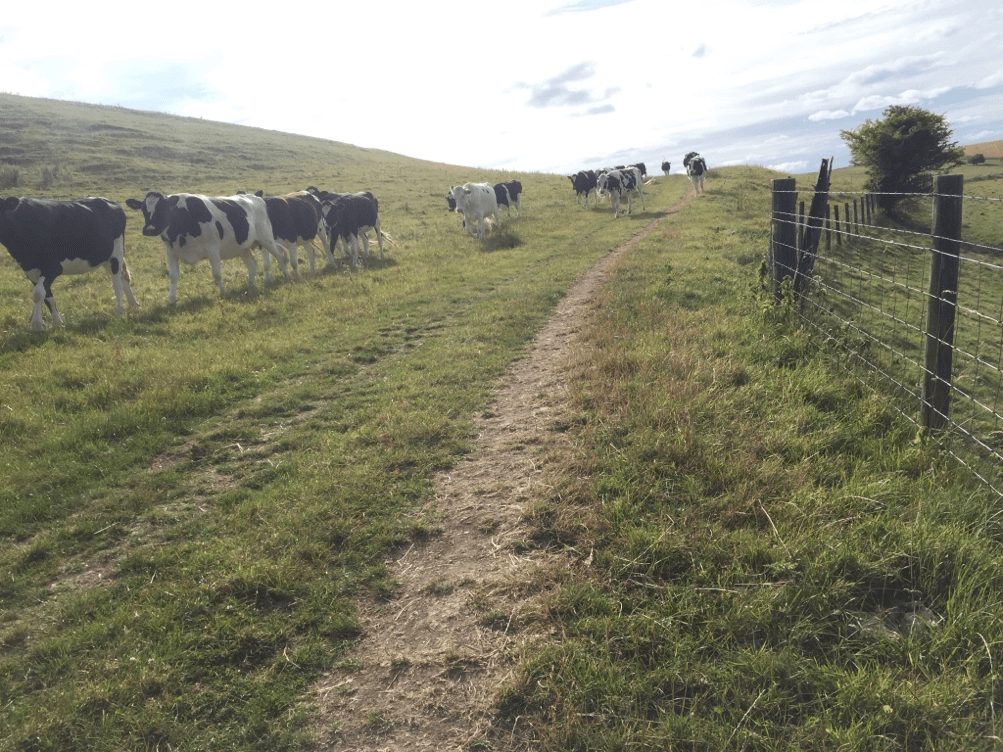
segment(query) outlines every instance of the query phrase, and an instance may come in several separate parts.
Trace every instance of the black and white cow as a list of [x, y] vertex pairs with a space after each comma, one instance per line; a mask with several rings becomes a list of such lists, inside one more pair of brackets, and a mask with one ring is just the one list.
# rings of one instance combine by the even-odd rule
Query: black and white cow
[[464, 215], [464, 228], [469, 234], [474, 234], [473, 229], [476, 222], [477, 230], [477, 237], [483, 241], [485, 236], [486, 225], [485, 218], [493, 216], [496, 224], [500, 226], [500, 215], [494, 186], [488, 183], [467, 183], [461, 186], [451, 187], [450, 192], [456, 207], [455, 211]]
[[149, 192], [143, 200], [129, 198], [126, 203], [131, 209], [142, 212], [144, 218], [143, 235], [150, 237], [160, 236], [163, 242], [170, 280], [168, 305], [176, 304], [180, 260], [191, 265], [203, 260], [210, 261], [213, 276], [221, 295], [225, 293], [220, 260], [239, 258], [245, 263], [248, 273], [248, 289], [253, 291], [257, 266], [253, 251], [262, 248], [265, 281], [269, 281], [270, 254], [278, 260], [285, 279], [291, 279], [286, 267], [286, 252], [276, 243], [264, 199], [258, 196], [245, 194], [228, 197], [211, 197], [194, 194], [176, 194], [165, 196], [157, 192]]
[[642, 179], [647, 177], [647, 172], [646, 168], [645, 163], [642, 162], [631, 165], [639, 170], [640, 176]]
[[693, 185], [694, 193], [704, 193], [704, 181], [707, 170], [707, 166], [705, 160], [696, 152], [690, 152], [685, 156], [683, 160], [687, 175], [690, 179]]
[[[332, 250], [336, 247], [337, 239], [341, 240], [344, 253], [350, 257], [353, 269], [358, 266], [360, 237], [364, 248], [364, 257], [369, 258], [367, 231], [374, 230], [376, 235], [380, 254], [380, 260], [384, 259], [383, 235], [380, 223], [378, 201], [371, 192], [366, 191], [359, 193], [334, 193], [324, 192], [324, 197], [321, 202], [323, 215], [331, 241], [330, 246]], [[333, 263], [334, 259], [332, 254], [328, 261]]]
[[620, 216], [620, 204], [623, 197], [627, 197], [628, 207], [628, 214], [632, 213], [632, 198], [637, 193], [642, 199], [642, 208], [644, 208], [643, 185], [641, 180], [640, 171], [637, 167], [630, 167], [622, 170], [612, 170], [599, 177], [597, 188], [597, 197], [609, 196], [614, 209], [616, 219]]
[[589, 193], [597, 189], [597, 177], [596, 172], [589, 170], [583, 170], [568, 176], [576, 193], [576, 201], [581, 205], [584, 196], [584, 206], [588, 209], [588, 201]]
[[669, 175], [671, 168], [671, 163], [668, 161], [663, 161], [661, 165], [662, 170], [664, 175]]
[[279, 196], [264, 196], [261, 190], [254, 194], [264, 199], [274, 238], [287, 252], [294, 277], [299, 279], [298, 262], [298, 247], [305, 247], [307, 251], [311, 275], [315, 274], [315, 257], [314, 242], [319, 239], [328, 260], [332, 258], [330, 239], [323, 216], [321, 200], [315, 194], [308, 191], [301, 191]]
[[[507, 216], [510, 216], [510, 207], [514, 205], [517, 211], [517, 218], [521, 216], [521, 199], [523, 187], [520, 181], [516, 180], [509, 180], [498, 185], [504, 186], [507, 193], [507, 201], [505, 205], [507, 210]], [[501, 206], [501, 202], [499, 199], [499, 206]]]
[[124, 260], [124, 236], [126, 217], [121, 205], [102, 197], [91, 197], [75, 200], [57, 200], [11, 197], [0, 200], [0, 240], [34, 286], [32, 295], [34, 306], [30, 328], [36, 332], [43, 330], [42, 303], [47, 304], [54, 326], [61, 327], [64, 323], [56, 307], [51, 288], [53, 281], [62, 274], [79, 274], [104, 266], [111, 272], [118, 313], [123, 313], [123, 291], [132, 307], [138, 306], [130, 285], [130, 276]]

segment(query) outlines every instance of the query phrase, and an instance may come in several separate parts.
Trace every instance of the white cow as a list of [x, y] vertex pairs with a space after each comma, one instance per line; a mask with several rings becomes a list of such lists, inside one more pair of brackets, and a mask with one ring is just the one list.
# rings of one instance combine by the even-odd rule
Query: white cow
[[486, 183], [467, 183], [462, 186], [452, 187], [450, 193], [456, 205], [456, 211], [464, 216], [464, 228], [472, 234], [475, 221], [478, 229], [477, 236], [483, 242], [485, 235], [485, 217], [493, 216], [497, 225], [500, 225], [500, 214], [493, 184]]

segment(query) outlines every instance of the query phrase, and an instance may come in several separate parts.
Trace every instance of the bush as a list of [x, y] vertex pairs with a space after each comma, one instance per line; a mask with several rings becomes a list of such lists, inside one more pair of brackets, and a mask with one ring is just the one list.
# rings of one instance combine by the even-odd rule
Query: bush
[[0, 165], [0, 189], [10, 189], [18, 186], [20, 182], [20, 171], [16, 167], [9, 165]]
[[52, 167], [43, 167], [42, 169], [40, 181], [38, 186], [40, 190], [46, 190], [52, 186], [60, 175], [60, 170], [58, 166]]
[[984, 164], [987, 161], [983, 154], [979, 153], [969, 158], [969, 164], [974, 165]]

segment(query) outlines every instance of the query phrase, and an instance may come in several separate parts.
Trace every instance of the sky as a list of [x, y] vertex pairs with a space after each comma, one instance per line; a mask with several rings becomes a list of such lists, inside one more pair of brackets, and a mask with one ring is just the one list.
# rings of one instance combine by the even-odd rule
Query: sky
[[98, 7], [82, 3], [59, 5], [57, 20], [49, 3], [11, 3], [0, 15], [0, 92], [105, 105], [201, 118], [323, 138], [449, 164], [506, 170], [567, 174], [582, 169], [643, 161], [654, 174], [665, 160], [679, 173], [686, 152], [701, 152], [709, 166], [762, 165], [792, 174], [816, 171], [822, 158], [835, 157], [834, 167], [848, 166], [850, 154], [839, 133], [880, 118], [890, 104], [915, 105], [945, 117], [959, 145], [1003, 139], [1003, 4], [995, 0], [695, 0], [512, 0], [497, 3], [397, 1], [298, 3], [129, 3], [107, 0]]

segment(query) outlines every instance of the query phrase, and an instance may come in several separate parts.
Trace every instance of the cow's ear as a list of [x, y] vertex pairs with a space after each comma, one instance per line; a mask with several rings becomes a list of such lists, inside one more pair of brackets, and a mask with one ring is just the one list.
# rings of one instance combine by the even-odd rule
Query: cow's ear
[[133, 198], [129, 198], [126, 202], [127, 206], [134, 210], [142, 210], [143, 204], [140, 200]]
[[469, 195], [472, 193], [471, 189], [467, 188], [464, 188], [464, 194]]
[[254, 195], [258, 197], [263, 197], [264, 193], [263, 194], [263, 189], [258, 189], [260, 190], [256, 191]]
[[180, 196], [177, 195], [173, 195], [167, 200], [170, 207], [176, 207], [180, 200]]
[[20, 201], [19, 197], [7, 197], [0, 205], [4, 211], [12, 211], [19, 205]]

